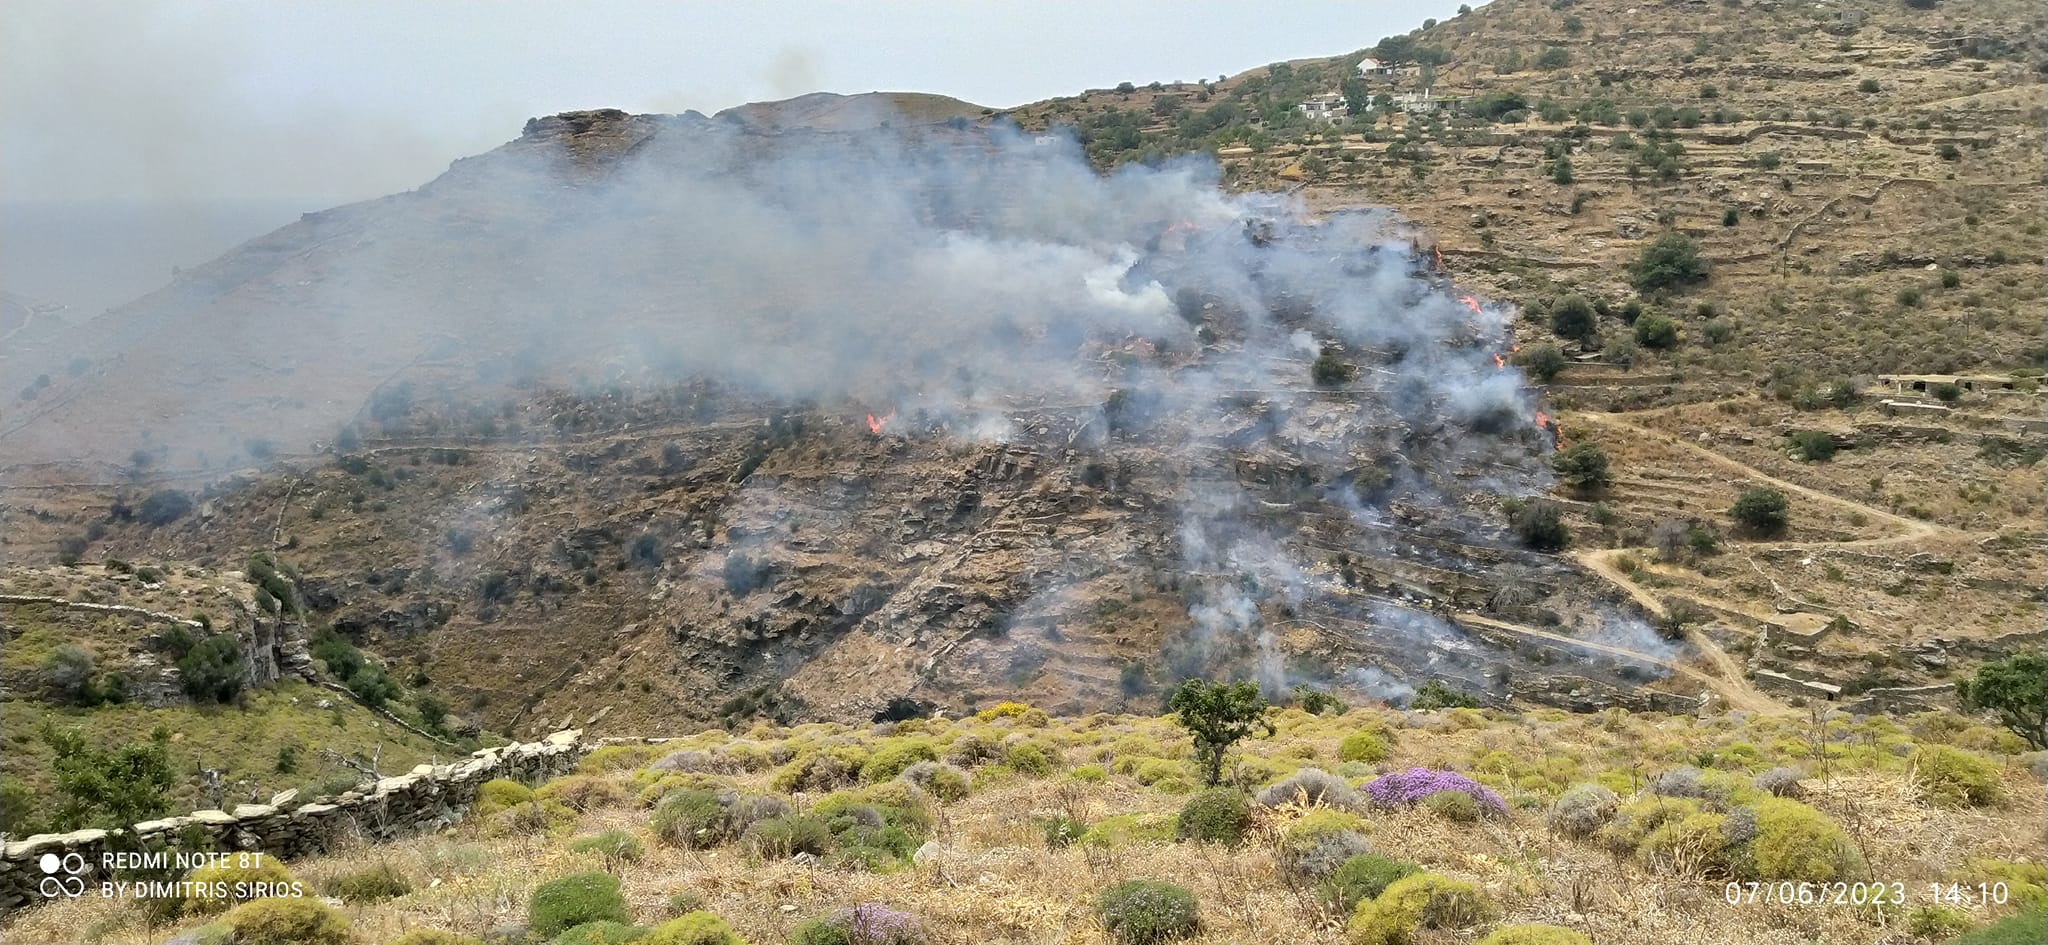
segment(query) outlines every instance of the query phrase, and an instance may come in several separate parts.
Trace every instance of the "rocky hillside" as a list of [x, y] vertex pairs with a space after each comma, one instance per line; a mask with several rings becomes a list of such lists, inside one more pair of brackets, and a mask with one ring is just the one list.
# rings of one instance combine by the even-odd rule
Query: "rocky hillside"
[[[1356, 72], [1367, 51], [1206, 82], [1143, 84], [1013, 110], [1023, 136], [952, 100], [892, 98], [910, 113], [884, 127], [876, 99], [809, 98], [704, 117], [589, 111], [534, 119], [519, 138], [409, 193], [311, 215], [66, 338], [6, 351], [0, 378], [26, 392], [0, 415], [0, 556], [15, 567], [122, 557], [229, 569], [266, 550], [306, 576], [308, 615], [489, 729], [526, 734], [603, 712], [625, 731], [658, 719], [866, 718], [899, 699], [963, 710], [1010, 695], [1065, 712], [1151, 703], [1160, 686], [1198, 669], [1400, 700], [1425, 676], [1491, 701], [1768, 711], [1831, 698], [1866, 710], [1949, 705], [1957, 672], [2040, 641], [2040, 352], [2032, 313], [2041, 298], [2039, 11], [2017, 4], [1501, 2], [1376, 45], [1377, 72]], [[1183, 166], [1083, 175], [1056, 124], [1101, 168], [1191, 150], [1214, 154], [1228, 189]], [[1552, 447], [1592, 444], [1609, 459], [1605, 479], [1551, 490]], [[1786, 503], [1783, 527], [1759, 532], [1728, 515], [1750, 489]], [[1693, 249], [1671, 279], [1635, 264], [1672, 233]], [[1325, 125], [1298, 106], [1325, 93], [1350, 96]], [[1293, 187], [1300, 207], [1245, 192]]]

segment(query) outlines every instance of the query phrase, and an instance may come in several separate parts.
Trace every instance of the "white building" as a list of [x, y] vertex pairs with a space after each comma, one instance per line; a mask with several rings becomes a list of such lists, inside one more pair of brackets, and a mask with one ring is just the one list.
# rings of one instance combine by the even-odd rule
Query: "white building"
[[1299, 108], [1310, 122], [1333, 123], [1343, 120], [1347, 115], [1347, 100], [1340, 94], [1331, 93], [1313, 96], [1302, 102]]
[[1414, 113], [1434, 112], [1440, 107], [1441, 101], [1433, 96], [1433, 89], [1426, 88], [1419, 92], [1394, 93], [1393, 98], [1394, 105], [1405, 112]]
[[1361, 60], [1358, 66], [1358, 71], [1361, 76], [1369, 78], [1393, 78], [1397, 73], [1396, 68], [1375, 58], [1368, 57]]

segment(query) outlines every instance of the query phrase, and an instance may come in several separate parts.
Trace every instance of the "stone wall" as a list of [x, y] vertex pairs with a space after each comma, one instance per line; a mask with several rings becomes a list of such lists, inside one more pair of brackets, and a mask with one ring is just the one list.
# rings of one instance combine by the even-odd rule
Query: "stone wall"
[[[539, 741], [479, 750], [465, 760], [445, 765], [420, 765], [407, 774], [383, 779], [360, 790], [299, 805], [288, 791], [273, 804], [237, 806], [234, 811], [208, 810], [136, 825], [136, 837], [145, 850], [167, 850], [188, 837], [213, 850], [259, 852], [285, 860], [323, 852], [340, 839], [357, 836], [378, 840], [445, 827], [458, 821], [475, 799], [479, 785], [500, 777], [532, 784], [565, 773], [599, 744], [585, 741], [579, 730], [564, 730]], [[6, 844], [0, 863], [0, 915], [42, 901], [43, 856], [56, 855], [59, 865], [76, 853], [84, 868], [80, 876], [90, 889], [104, 879], [103, 854], [110, 851], [108, 831], [84, 830], [63, 834], [45, 834]]]

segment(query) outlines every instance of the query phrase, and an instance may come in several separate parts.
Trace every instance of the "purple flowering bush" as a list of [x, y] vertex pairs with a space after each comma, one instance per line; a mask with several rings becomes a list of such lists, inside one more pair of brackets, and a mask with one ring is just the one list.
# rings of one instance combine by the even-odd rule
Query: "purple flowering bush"
[[879, 903], [863, 903], [852, 907], [839, 910], [827, 917], [807, 922], [797, 928], [791, 940], [794, 945], [925, 945], [927, 937], [916, 916]]
[[1422, 802], [1433, 795], [1448, 791], [1466, 794], [1478, 804], [1482, 812], [1490, 816], [1506, 815], [1506, 805], [1497, 793], [1465, 776], [1451, 771], [1416, 767], [1382, 776], [1365, 785], [1365, 791], [1375, 805], [1391, 807], [1406, 807]]

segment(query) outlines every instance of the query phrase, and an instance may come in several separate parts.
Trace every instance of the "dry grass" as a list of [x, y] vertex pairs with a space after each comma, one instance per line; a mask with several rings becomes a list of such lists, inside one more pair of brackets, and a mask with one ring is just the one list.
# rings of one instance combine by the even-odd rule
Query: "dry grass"
[[[1426, 764], [1465, 770], [1499, 790], [1512, 806], [1507, 820], [1460, 825], [1419, 810], [1370, 812], [1370, 837], [1380, 851], [1480, 885], [1508, 922], [1549, 922], [1576, 927], [1604, 943], [1906, 942], [1901, 916], [1840, 907], [1729, 906], [1719, 878], [1665, 874], [1594, 845], [1551, 836], [1543, 814], [1551, 798], [1569, 784], [1598, 779], [1625, 794], [1668, 768], [1705, 761], [1744, 784], [1750, 773], [1787, 762], [1806, 766], [1808, 802], [1840, 823], [1866, 854], [1874, 879], [1903, 882], [1918, 897], [1928, 882], [1970, 879], [1977, 860], [2041, 861], [2044, 808], [2040, 782], [2015, 763], [2006, 767], [2007, 806], [1963, 811], [1930, 807], [1918, 799], [1902, 754], [1919, 741], [1941, 740], [2012, 761], [2015, 740], [1983, 725], [1929, 715], [1910, 724], [1840, 718], [1826, 722], [1827, 761], [1813, 759], [1814, 720], [1795, 716], [1694, 718], [1615, 713], [1414, 713], [1361, 709], [1337, 718], [1282, 712], [1279, 735], [1244, 745], [1243, 762], [1283, 775], [1304, 764], [1344, 771], [1355, 784], [1378, 771]], [[995, 740], [1018, 733], [1061, 748], [1066, 771], [1039, 780], [983, 767], [968, 798], [935, 811], [936, 855], [896, 871], [873, 873], [750, 859], [737, 845], [689, 852], [656, 843], [641, 807], [631, 802], [585, 812], [571, 835], [618, 829], [636, 833], [648, 847], [645, 859], [618, 869], [632, 913], [644, 924], [661, 919], [671, 894], [692, 891], [755, 943], [783, 941], [799, 922], [842, 905], [876, 900], [920, 915], [935, 942], [1108, 942], [1091, 911], [1097, 892], [1126, 878], [1167, 879], [1196, 892], [1206, 928], [1196, 942], [1342, 942], [1342, 923], [1309, 890], [1289, 886], [1275, 865], [1274, 842], [1296, 810], [1265, 811], [1247, 845], [1236, 848], [1157, 842], [1046, 848], [1039, 821], [1057, 814], [1095, 822], [1116, 814], [1170, 820], [1183, 800], [1116, 773], [1090, 784], [1067, 772], [1140, 752], [1181, 758], [1187, 745], [1164, 719], [1092, 716], [1036, 728], [1010, 722], [910, 722], [939, 741], [974, 732]], [[412, 927], [434, 927], [478, 935], [522, 922], [531, 889], [553, 875], [603, 867], [599, 857], [565, 852], [567, 836], [493, 838], [467, 824], [446, 834], [377, 845], [359, 842], [291, 867], [309, 886], [382, 861], [413, 879], [414, 893], [385, 903], [342, 907], [365, 943], [387, 942]], [[86, 898], [33, 910], [4, 927], [8, 942], [91, 942], [162, 942], [173, 930], [146, 930], [134, 905]], [[714, 750], [737, 739], [770, 749], [877, 740], [876, 731], [808, 724], [797, 729], [695, 735], [681, 744]], [[1337, 763], [1337, 741], [1368, 725], [1392, 732], [1393, 756], [1377, 768]], [[728, 778], [741, 789], [765, 792], [773, 769]], [[1437, 940], [1466, 942], [1482, 929]], [[602, 775], [630, 783], [634, 771]]]

